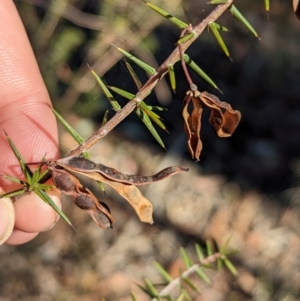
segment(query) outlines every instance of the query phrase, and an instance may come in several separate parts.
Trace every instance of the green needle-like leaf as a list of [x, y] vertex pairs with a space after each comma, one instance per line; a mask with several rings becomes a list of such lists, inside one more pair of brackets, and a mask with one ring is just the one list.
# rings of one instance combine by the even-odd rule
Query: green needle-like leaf
[[150, 119], [154, 122], [162, 129], [168, 133], [166, 126], [162, 123], [161, 118], [160, 116], [155, 113], [156, 112], [151, 111], [150, 107], [148, 106], [143, 102], [141, 102], [140, 105], [141, 109], [148, 115]]
[[147, 113], [142, 110], [141, 111], [138, 107], [135, 112], [136, 112], [138, 116], [142, 119], [143, 122], [151, 133], [158, 143], [165, 149], [165, 146], [162, 140], [156, 130], [153, 126], [149, 117], [148, 117]]
[[234, 5], [231, 5], [229, 9], [233, 15], [234, 16], [240, 21], [253, 33], [255, 37], [259, 38], [258, 34], [252, 26], [240, 12]]
[[187, 34], [180, 38], [177, 42], [177, 44], [182, 44], [188, 41], [195, 36], [195, 33], [193, 32], [191, 32]]
[[[139, 105], [135, 111], [135, 112], [143, 122], [157, 141], [163, 148], [165, 148], [164, 144], [159, 135], [153, 126], [151, 121], [150, 118], [159, 126], [166, 131], [167, 131], [165, 125], [160, 121], [160, 117], [155, 113], [150, 110], [143, 100]], [[116, 87], [113, 87], [109, 86], [110, 89], [116, 93], [126, 98], [131, 100], [134, 99], [135, 95], [123, 90]]]
[[185, 249], [181, 247], [180, 248], [180, 252], [181, 256], [183, 259], [186, 267], [189, 268], [193, 265], [193, 263], [189, 256], [188, 255]]
[[192, 301], [192, 299], [190, 295], [185, 289], [181, 289], [181, 293], [184, 294], [185, 300]]
[[98, 83], [104, 94], [107, 98], [111, 104], [114, 110], [117, 111], [121, 109], [121, 107], [117, 101], [115, 100], [113, 96], [108, 89], [99, 76], [91, 69], [91, 72], [92, 74], [95, 78]]
[[186, 295], [182, 294], [175, 300], [178, 301], [184, 301], [185, 300], [185, 296]]
[[231, 273], [235, 276], [239, 275], [238, 274], [238, 271], [237, 270], [231, 262], [229, 261], [227, 257], [223, 259], [223, 261], [226, 266]]
[[38, 183], [40, 179], [44, 177], [49, 171], [47, 170], [41, 174], [41, 169], [45, 162], [46, 158], [45, 156], [44, 156], [41, 161], [41, 163], [37, 166], [39, 167], [35, 169], [32, 176], [32, 182], [34, 183]]
[[2, 178], [3, 176], [3, 178], [16, 183], [24, 185], [25, 183], [25, 182], [17, 178], [7, 175], [1, 175]]
[[56, 110], [52, 109], [52, 111], [55, 115], [57, 118], [67, 130], [78, 144], [82, 144], [83, 142], [83, 140], [80, 134], [73, 128], [71, 126]]
[[224, 26], [219, 24], [215, 22], [214, 21], [215, 26], [217, 29], [218, 30], [226, 32], [229, 32], [228, 28], [224, 27]]
[[175, 76], [174, 67], [173, 65], [169, 65], [168, 67], [169, 73], [170, 82], [171, 86], [172, 89], [174, 94], [176, 93], [176, 80]]
[[183, 29], [188, 27], [188, 24], [176, 18], [165, 11], [154, 5], [148, 2], [144, 1], [148, 7], [149, 7], [164, 17], [169, 20], [174, 24], [180, 28]]
[[102, 125], [103, 125], [107, 122], [108, 118], [108, 114], [109, 112], [110, 111], [106, 110], [103, 117], [102, 121]]
[[9, 198], [14, 197], [20, 195], [22, 195], [27, 191], [23, 188], [22, 188], [6, 193], [0, 195], [0, 198]]
[[[57, 111], [52, 108], [52, 112], [54, 113], [57, 118], [67, 130], [71, 135], [75, 141], [79, 144], [82, 144], [84, 140], [83, 139], [79, 133], [61, 116]], [[88, 152], [84, 152], [82, 155], [86, 158], [89, 159], [89, 154]]]
[[196, 272], [203, 281], [207, 284], [211, 284], [211, 281], [210, 280], [201, 267], [199, 267], [196, 271]]
[[184, 54], [184, 61], [197, 73], [207, 82], [213, 87], [220, 91], [221, 93], [221, 91], [213, 81], [193, 60], [191, 60], [187, 54]]
[[135, 296], [134, 292], [131, 291], [131, 295], [132, 301], [138, 301], [136, 296]]
[[168, 111], [168, 109], [163, 107], [155, 106], [153, 106], [147, 105], [148, 109], [150, 109], [152, 111]]
[[183, 281], [193, 290], [199, 293], [199, 291], [195, 285], [194, 285], [190, 279], [183, 277], [181, 277], [182, 281]]
[[20, 165], [22, 172], [27, 180], [28, 181], [30, 181], [32, 176], [32, 172], [31, 171], [27, 165], [25, 165], [25, 162], [18, 150], [13, 142], [7, 134], [5, 131], [5, 133], [6, 137]]
[[208, 3], [211, 4], [223, 4], [228, 2], [228, 0], [212, 0]]
[[157, 269], [160, 274], [164, 279], [166, 281], [169, 283], [173, 281], [173, 279], [169, 273], [156, 261], [154, 261], [154, 265], [156, 269]]
[[[154, 107], [146, 105], [146, 104], [143, 100], [139, 105], [148, 115], [154, 122], [164, 130], [167, 131], [165, 126], [164, 125], [160, 120], [160, 116], [151, 111], [153, 110], [158, 110], [160, 111], [167, 110], [161, 107]], [[142, 84], [141, 82], [136, 74], [133, 69], [127, 61], [126, 64], [126, 65], [137, 87], [139, 90], [142, 86]], [[125, 97], [130, 99], [134, 99], [133, 98], [129, 98], [129, 96], [132, 97], [132, 94], [130, 94], [127, 92], [125, 93], [128, 93], [128, 97], [124, 96]]]
[[144, 292], [148, 295], [148, 296], [153, 297], [151, 293], [151, 292], [148, 291], [148, 289], [137, 283], [135, 284]]
[[202, 249], [199, 244], [196, 244], [195, 247], [198, 258], [200, 262], [205, 258], [204, 254], [202, 250]]
[[141, 81], [140, 80], [135, 72], [129, 63], [126, 60], [126, 66], [128, 70], [136, 85], [137, 89], [141, 89], [142, 85]]
[[158, 292], [150, 281], [151, 280], [146, 279], [144, 280], [145, 282], [146, 287], [152, 298], [156, 297], [160, 294]]
[[112, 86], [108, 86], [109, 90], [110, 89], [121, 96], [129, 100], [133, 100], [135, 97], [135, 95], [131, 93], [116, 87]]
[[56, 204], [46, 192], [42, 190], [35, 191], [35, 193], [43, 200], [48, 204], [58, 213], [60, 217], [66, 221], [69, 225], [73, 227], [72, 223], [70, 221], [67, 217]]
[[269, 12], [270, 8], [270, 1], [268, 0], [264, 0], [265, 6], [266, 11]]
[[231, 238], [231, 235], [226, 241], [224, 245], [222, 246], [220, 250], [220, 254], [225, 255], [225, 253]]
[[154, 75], [156, 72], [155, 68], [152, 67], [132, 55], [119, 47], [114, 46], [122, 53], [122, 54], [144, 70], [145, 70], [146, 73], [150, 75]]
[[13, 151], [19, 162], [21, 170], [26, 178], [26, 181], [19, 180], [14, 177], [7, 176], [3, 176], [5, 178], [23, 185], [23, 187], [14, 191], [9, 192], [0, 196], [5, 197], [11, 197], [34, 191], [39, 197], [53, 208], [68, 224], [72, 225], [69, 220], [61, 210], [53, 201], [50, 197], [45, 191], [50, 189], [53, 187], [50, 185], [48, 185], [38, 182], [43, 179], [46, 175], [50, 171], [46, 170], [42, 173], [41, 170], [42, 166], [45, 161], [45, 157], [44, 157], [36, 170], [32, 173], [29, 167], [25, 162], [20, 153], [11, 139], [6, 135], [9, 143]]
[[105, 193], [105, 188], [102, 182], [98, 181], [97, 182], [98, 186], [103, 193]]
[[223, 266], [223, 262], [221, 258], [218, 258], [217, 261], [217, 268], [218, 270], [222, 270], [224, 265]]
[[[151, 106], [145, 105], [147, 104], [143, 101], [142, 100], [139, 104], [139, 106], [141, 109], [143, 111], [160, 127], [164, 130], [168, 132], [165, 126], [160, 120], [160, 116], [153, 112], [152, 113]], [[123, 90], [116, 87], [110, 86], [108, 86], [111, 90], [127, 99], [131, 100], [134, 99], [135, 95]], [[153, 107], [160, 110], [161, 111], [164, 109], [159, 107]], [[138, 116], [140, 116], [139, 113]]]
[[228, 49], [224, 42], [224, 41], [221, 36], [218, 29], [217, 28], [216, 23], [212, 23], [214, 22], [210, 23], [209, 22], [209, 27], [211, 31], [214, 35], [218, 43], [225, 54], [225, 55], [231, 59], [230, 56]]
[[206, 243], [207, 252], [208, 256], [211, 256], [213, 254], [212, 245], [210, 241], [208, 240]]

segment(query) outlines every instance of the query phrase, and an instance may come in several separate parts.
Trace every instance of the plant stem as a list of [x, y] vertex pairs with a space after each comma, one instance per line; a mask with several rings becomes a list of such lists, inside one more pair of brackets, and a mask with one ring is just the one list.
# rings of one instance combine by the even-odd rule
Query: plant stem
[[150, 94], [152, 90], [157, 84], [160, 79], [163, 78], [168, 71], [168, 66], [173, 65], [180, 60], [180, 47], [184, 53], [188, 48], [200, 35], [208, 25], [209, 23], [217, 20], [232, 4], [234, 0], [228, 0], [228, 2], [223, 4], [218, 5], [209, 15], [209, 16], [200, 22], [200, 23], [191, 29], [196, 34], [192, 38], [178, 46], [175, 49], [159, 68], [156, 74], [150, 77], [149, 79], [138, 92], [133, 100], [127, 103], [121, 110], [117, 111], [115, 115], [106, 123], [99, 128], [93, 135], [75, 149], [70, 152], [69, 156], [76, 156], [80, 155], [91, 147], [99, 140], [105, 137], [110, 131], [130, 114], [142, 100]]

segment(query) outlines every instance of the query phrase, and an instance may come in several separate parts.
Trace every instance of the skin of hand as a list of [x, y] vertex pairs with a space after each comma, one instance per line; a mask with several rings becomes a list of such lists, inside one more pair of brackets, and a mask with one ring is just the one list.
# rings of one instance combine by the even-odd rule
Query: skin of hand
[[[12, 0], [0, 0], [0, 7], [0, 98], [0, 174], [13, 176], [24, 179], [16, 159], [8, 143], [3, 131], [4, 129], [17, 147], [26, 162], [40, 161], [46, 153], [47, 159], [57, 158], [59, 154], [57, 126], [55, 118], [50, 108], [51, 102], [21, 20]], [[42, 201], [34, 192], [17, 199], [14, 203], [9, 199], [0, 199], [0, 244], [6, 243], [15, 245], [25, 243], [36, 237], [38, 233], [52, 228], [58, 218], [56, 212], [47, 204]], [[6, 192], [17, 188], [15, 184], [0, 177], [0, 187]], [[56, 191], [49, 193], [56, 204], [60, 207], [60, 194]]]

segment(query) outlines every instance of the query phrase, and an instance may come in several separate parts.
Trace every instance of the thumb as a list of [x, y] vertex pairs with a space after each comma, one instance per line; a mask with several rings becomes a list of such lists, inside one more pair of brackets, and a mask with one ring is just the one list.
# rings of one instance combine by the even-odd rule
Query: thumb
[[[15, 220], [15, 213], [13, 203], [11, 199], [9, 198], [1, 198], [0, 201], [0, 245], [2, 245], [9, 238], [13, 231]], [[1, 188], [0, 187], [0, 191], [3, 192]]]

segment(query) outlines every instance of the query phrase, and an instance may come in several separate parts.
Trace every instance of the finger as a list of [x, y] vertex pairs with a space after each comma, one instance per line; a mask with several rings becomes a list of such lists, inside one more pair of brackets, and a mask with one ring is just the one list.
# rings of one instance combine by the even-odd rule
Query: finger
[[40, 232], [32, 233], [27, 233], [17, 229], [14, 229], [13, 233], [12, 234], [8, 239], [6, 242], [6, 244], [12, 245], [16, 245], [25, 243], [31, 240], [36, 237], [39, 233]]
[[[38, 68], [37, 64], [21, 21], [12, 0], [0, 0], [0, 34], [1, 38], [0, 53], [0, 154], [0, 173], [22, 177], [18, 163], [3, 134], [2, 129], [5, 129], [10, 137], [13, 141], [26, 161], [39, 161], [46, 153], [48, 158], [58, 158], [58, 142], [56, 121], [49, 107], [51, 103]], [[26, 228], [33, 232], [38, 232], [46, 228], [55, 221], [56, 216], [45, 205], [42, 200], [37, 200], [33, 193], [31, 195], [19, 200], [16, 206], [16, 224], [22, 231], [14, 230], [13, 236], [14, 238], [14, 243], [23, 242], [31, 236], [27, 234], [22, 234]], [[8, 192], [16, 186], [0, 178], [0, 185]], [[34, 217], [39, 220], [35, 225], [32, 221]], [[25, 205], [21, 205], [23, 200]]]
[[[16, 216], [18, 217], [15, 222], [15, 228], [25, 232], [40, 232], [48, 230], [52, 228], [54, 224], [58, 221], [58, 215], [53, 208], [41, 200], [36, 194], [32, 193], [32, 195], [26, 195], [19, 199], [14, 203], [15, 211]], [[57, 190], [49, 193], [52, 199], [56, 204], [61, 209], [60, 194]]]
[[3, 198], [1, 199], [0, 200], [0, 245], [2, 245], [8, 238], [11, 234], [13, 230], [15, 221], [15, 213], [13, 204], [10, 198]]
[[[9, 146], [5, 141], [2, 129], [6, 130], [8, 134], [17, 146], [26, 160], [40, 160], [46, 152], [49, 158], [58, 156], [57, 130], [56, 121], [49, 107], [51, 104], [48, 93], [42, 79], [36, 61], [29, 43], [24, 29], [14, 5], [11, 0], [0, 0], [0, 31], [1, 41], [0, 62], [1, 66], [0, 71], [0, 153], [6, 155], [0, 157], [0, 168], [4, 171], [11, 171], [18, 174], [15, 168], [13, 170], [12, 165], [17, 163]], [[6, 169], [3, 165], [9, 166]]]

